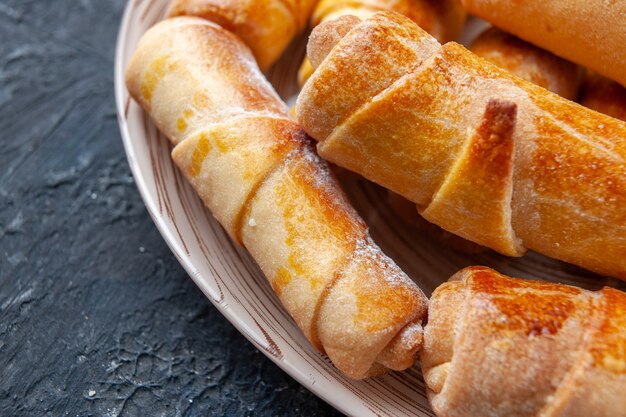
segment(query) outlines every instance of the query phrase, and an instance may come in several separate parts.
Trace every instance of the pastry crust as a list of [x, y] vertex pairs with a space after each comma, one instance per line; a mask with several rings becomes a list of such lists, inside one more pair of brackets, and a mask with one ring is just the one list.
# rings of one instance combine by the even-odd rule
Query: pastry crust
[[[466, 14], [459, 0], [322, 0], [317, 3], [311, 18], [311, 27], [315, 27], [321, 23], [347, 16], [352, 16], [362, 19], [366, 19], [380, 11], [393, 11], [405, 15], [434, 37], [440, 42], [452, 41], [458, 38], [465, 22]], [[305, 83], [319, 63], [313, 63], [308, 60], [312, 56], [308, 55], [303, 61], [298, 74], [298, 80], [301, 87]]]
[[555, 93], [569, 100], [576, 100], [582, 79], [582, 71], [578, 66], [551, 53], [526, 42], [495, 27], [491, 27], [480, 34], [472, 43], [470, 50], [477, 55], [491, 62], [517, 76]]
[[262, 71], [268, 69], [279, 57], [296, 35], [305, 28], [316, 0], [173, 0], [169, 9], [168, 16], [197, 16], [214, 22], [239, 36], [252, 50]]
[[419, 288], [370, 239], [366, 225], [351, 206], [325, 162], [319, 158], [299, 125], [291, 119], [287, 108], [260, 72], [251, 53], [238, 38], [215, 24], [198, 18], [178, 17], [159, 23], [144, 35], [126, 73], [126, 82], [131, 96], [140, 103], [174, 146], [172, 157], [207, 206], [233, 239], [246, 247], [262, 269], [284, 306], [315, 347], [327, 353], [335, 365], [348, 376], [356, 379], [411, 366], [422, 343], [422, 321], [426, 314], [427, 300]]
[[[528, 248], [600, 273], [626, 279], [626, 123], [587, 109], [514, 76], [452, 42], [442, 45], [407, 18], [391, 12], [382, 12], [356, 25], [332, 48], [303, 89], [297, 101], [297, 117], [307, 133], [317, 140], [320, 155], [338, 165], [356, 172], [416, 203], [421, 213], [446, 230], [509, 255], [519, 255]], [[494, 152], [475, 152], [484, 147], [469, 145], [484, 136], [483, 131], [497, 128], [496, 121], [508, 118], [514, 127], [511, 136], [496, 134], [504, 145], [493, 147]], [[515, 105], [515, 115], [494, 117], [493, 101]], [[332, 22], [327, 22], [315, 31], [331, 30]], [[316, 36], [312, 36], [309, 49], [314, 49]], [[464, 188], [449, 193], [456, 186]]]
[[484, 19], [498, 27], [516, 36], [564, 58], [589, 68], [626, 86], [626, 20], [626, 1], [586, 0], [461, 0], [468, 12]]
[[315, 27], [322, 22], [333, 20], [341, 16], [350, 15], [365, 19], [380, 11], [393, 11], [406, 16], [441, 42], [445, 42], [457, 39], [465, 21], [465, 11], [458, 0], [320, 0], [314, 9], [311, 19], [311, 26]]
[[470, 267], [459, 272], [433, 293], [429, 310], [429, 320], [425, 330], [425, 345], [420, 358], [432, 406], [437, 416], [456, 417], [485, 416], [527, 417], [626, 416], [626, 307], [626, 294], [610, 287], [594, 292], [558, 284], [509, 278], [485, 267]]

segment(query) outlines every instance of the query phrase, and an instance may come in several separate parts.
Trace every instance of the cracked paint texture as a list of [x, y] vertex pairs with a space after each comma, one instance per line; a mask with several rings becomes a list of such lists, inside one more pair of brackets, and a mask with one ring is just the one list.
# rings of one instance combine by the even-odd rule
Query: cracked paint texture
[[0, 415], [39, 416], [329, 416], [339, 414], [286, 375], [245, 340], [210, 304], [183, 271], [161, 238], [143, 206], [126, 161], [117, 125], [113, 93], [113, 60], [115, 40], [124, 0], [0, 0], [0, 220]]

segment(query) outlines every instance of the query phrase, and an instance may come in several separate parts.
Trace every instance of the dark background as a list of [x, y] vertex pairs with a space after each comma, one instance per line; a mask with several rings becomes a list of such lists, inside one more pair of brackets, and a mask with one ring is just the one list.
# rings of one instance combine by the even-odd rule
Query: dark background
[[115, 40], [125, 0], [0, 0], [0, 321], [0, 416], [118, 416], [135, 415], [194, 416], [198, 415], [259, 416], [289, 415], [326, 416], [339, 414], [302, 387], [261, 354], [222, 317], [187, 276], [158, 233], [142, 203], [126, 161], [117, 124], [113, 88], [113, 64]]

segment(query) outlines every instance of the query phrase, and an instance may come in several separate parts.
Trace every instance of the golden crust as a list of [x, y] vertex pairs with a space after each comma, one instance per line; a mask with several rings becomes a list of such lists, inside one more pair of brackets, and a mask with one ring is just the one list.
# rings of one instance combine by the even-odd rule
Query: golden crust
[[252, 49], [261, 69], [266, 69], [275, 62], [297, 33], [304, 29], [314, 3], [315, 2], [311, 0], [175, 0], [170, 5], [168, 16], [197, 16], [214, 22], [238, 36]]
[[[332, 50], [305, 86], [298, 99], [297, 116], [305, 130], [317, 140], [320, 155], [338, 165], [354, 171], [416, 203], [422, 212], [428, 213], [428, 206], [447, 179], [471, 182], [489, 173], [471, 170], [471, 178], [451, 177], [467, 153], [467, 141], [477, 137], [471, 133], [480, 128], [488, 102], [495, 99], [516, 104], [517, 113], [508, 162], [502, 166], [510, 169], [493, 175], [502, 175], [503, 185], [513, 169], [509, 213], [505, 212], [509, 197], [504, 186], [499, 193], [485, 194], [485, 188], [466, 186], [462, 199], [435, 202], [463, 211], [468, 207], [495, 207], [494, 218], [467, 215], [460, 219], [441, 210], [435, 222], [444, 229], [508, 254], [521, 254], [523, 247], [605, 274], [626, 278], [626, 151], [626, 123], [591, 111], [510, 74], [452, 42], [441, 46], [407, 18], [384, 11], [355, 26]], [[507, 244], [468, 230], [484, 230], [488, 234], [509, 224], [513, 229], [500, 236]]]
[[342, 16], [333, 21], [333, 24], [328, 26], [328, 30], [324, 30], [325, 26], [323, 22], [321, 29], [311, 33], [308, 44], [312, 46], [307, 49], [307, 58], [310, 65], [313, 69], [318, 67], [331, 50], [350, 30], [360, 22], [360, 19], [351, 15]]
[[469, 13], [480, 17], [492, 23], [496, 26], [525, 40], [564, 58], [589, 68], [626, 86], [626, 27], [624, 23], [626, 16], [626, 2], [620, 1], [606, 2], [602, 0], [527, 0], [523, 1], [509, 0], [461, 0]]
[[[435, 223], [445, 224], [461, 236], [511, 256], [521, 256], [525, 251], [511, 225], [511, 206], [513, 166], [512, 156], [513, 148], [513, 135], [516, 119], [516, 107], [514, 103], [492, 99], [487, 104], [483, 118], [479, 126], [466, 143], [443, 183], [436, 192], [427, 207], [421, 213], [425, 219]], [[473, 222], [464, 221], [467, 216], [474, 218]], [[481, 194], [481, 198], [474, 197]]]
[[285, 159], [282, 165], [261, 185], [248, 205], [242, 224], [243, 243], [257, 261], [279, 297], [296, 322], [318, 349], [323, 350], [323, 344], [319, 343], [316, 326], [317, 307], [322, 294], [332, 282], [337, 272], [355, 249], [358, 241], [365, 238], [367, 233], [365, 225], [354, 213], [345, 198], [334, 189], [334, 180], [326, 170], [308, 159], [313, 157], [312, 150], [307, 150], [307, 156], [300, 151]]
[[495, 27], [491, 27], [479, 35], [472, 43], [470, 50], [477, 55], [484, 58], [517, 76], [555, 93], [569, 100], [576, 100], [580, 86], [582, 71], [574, 64], [524, 41]]
[[[234, 240], [241, 244], [240, 231], [244, 205], [257, 190], [258, 185], [294, 150], [302, 147], [306, 142], [305, 136], [299, 127], [289, 120], [264, 117], [247, 117], [216, 125], [190, 136], [176, 146], [172, 153], [172, 158], [192, 185], [207, 207], [211, 208], [213, 214], [229, 233]], [[224, 187], [222, 183], [225, 177], [229, 179], [229, 187]]]
[[[311, 18], [311, 26], [316, 27], [321, 24], [347, 16], [352, 16], [359, 19], [366, 19], [381, 11], [393, 11], [406, 16], [415, 22], [423, 29], [441, 42], [445, 42], [457, 39], [463, 27], [466, 15], [459, 0], [322, 0], [317, 3]], [[310, 54], [303, 62], [300, 68], [298, 78], [301, 87], [311, 75], [320, 62], [316, 60], [313, 65], [308, 61]], [[317, 30], [317, 33], [326, 35], [333, 32]], [[330, 49], [324, 53], [319, 54], [324, 57]], [[334, 30], [341, 25], [333, 25]], [[319, 53], [316, 48], [314, 53]], [[333, 43], [337, 43], [338, 39]]]
[[426, 296], [370, 239], [366, 225], [351, 206], [325, 162], [318, 157], [300, 126], [291, 119], [287, 108], [261, 74], [249, 51], [238, 38], [213, 23], [197, 18], [174, 18], [156, 25], [144, 35], [127, 71], [127, 85], [132, 97], [139, 102], [174, 145], [173, 158], [207, 206], [232, 237], [247, 248], [259, 265], [285, 307], [306, 335], [319, 350], [326, 351], [335, 365], [348, 376], [358, 378], [411, 366], [423, 341], [421, 324], [426, 312]]
[[[386, 15], [378, 14], [358, 25], [359, 31], [352, 30], [340, 42], [345, 45], [333, 55], [332, 63], [326, 64], [323, 72], [315, 72], [299, 97], [296, 107], [299, 121], [310, 129], [309, 134], [316, 138], [328, 136], [338, 123], [347, 117], [356, 108], [382, 90], [393, 80], [401, 76], [424, 57], [435, 51], [438, 45], [426, 32], [418, 30], [410, 32], [401, 27], [401, 15]], [[308, 85], [315, 85], [316, 95], [306, 95]], [[305, 97], [308, 101], [305, 109], [299, 105]], [[345, 82], [346, 75], [356, 73], [360, 76], [350, 76], [350, 82]], [[391, 46], [387, 39], [398, 39]], [[361, 57], [361, 61], [356, 65], [354, 57]], [[319, 26], [323, 30], [331, 26]], [[367, 33], [367, 37], [363, 38], [363, 33]], [[391, 51], [386, 49], [393, 46]]]
[[[330, 287], [319, 312], [318, 329], [319, 335], [329, 356], [339, 358], [342, 362], [350, 364], [348, 376], [356, 378], [378, 374], [380, 369], [404, 370], [414, 362], [417, 352], [422, 346], [422, 333], [421, 320], [426, 315], [427, 302], [418, 289], [407, 284], [407, 277], [398, 267], [366, 238], [358, 243], [349, 261], [339, 272], [338, 280]], [[366, 342], [369, 348], [356, 350], [352, 347]], [[323, 323], [341, 323], [340, 326], [322, 326]]]
[[[129, 91], [138, 103], [149, 111], [158, 128], [176, 145], [190, 134], [205, 129], [209, 123], [221, 123], [229, 119], [242, 117], [247, 114], [283, 118], [287, 108], [257, 68], [255, 61], [249, 49], [239, 41], [237, 37], [213, 23], [199, 18], [181, 17], [161, 22], [145, 34], [126, 71], [126, 84]], [[212, 62], [211, 76], [207, 78], [205, 68], [200, 65], [202, 61]], [[204, 40], [208, 37], [215, 38], [211, 43]], [[214, 94], [217, 85], [220, 89], [220, 94]], [[260, 88], [250, 88], [256, 84]], [[244, 79], [249, 83], [242, 83]]]
[[459, 36], [465, 20], [465, 13], [459, 1], [455, 0], [440, 0], [436, 1], [430, 0], [321, 0], [314, 9], [311, 19], [312, 27], [316, 26], [322, 22], [333, 20], [341, 16], [352, 15], [361, 18], [367, 18], [379, 11], [393, 11], [406, 16], [441, 42], [453, 41]]
[[443, 285], [433, 293], [429, 311], [429, 321], [425, 329], [426, 341], [421, 360], [433, 407], [437, 415], [452, 417], [485, 415], [498, 416], [624, 416], [626, 380], [626, 293], [606, 288], [596, 293], [564, 285], [509, 278], [485, 267], [471, 267], [457, 273], [451, 282]]

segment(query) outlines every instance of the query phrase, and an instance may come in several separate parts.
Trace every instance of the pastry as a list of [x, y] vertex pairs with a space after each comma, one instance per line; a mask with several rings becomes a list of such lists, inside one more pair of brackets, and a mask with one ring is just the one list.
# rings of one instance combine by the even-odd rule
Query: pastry
[[551, 53], [526, 42], [495, 27], [490, 27], [479, 35], [472, 43], [470, 49], [475, 54], [493, 63], [517, 76], [549, 90], [569, 100], [576, 100], [582, 77], [582, 71], [578, 66]]
[[291, 0], [287, 1], [275, 0], [173, 0], [169, 9], [168, 16], [197, 16], [214, 22], [239, 36], [250, 48], [254, 54], [261, 69], [266, 70], [276, 61], [289, 44], [306, 26], [316, 0]]
[[[342, 16], [351, 15], [364, 19], [369, 17], [379, 11], [390, 10], [405, 15], [415, 22], [441, 42], [451, 41], [458, 37], [465, 21], [465, 13], [459, 0], [321, 0], [314, 9], [311, 19], [311, 26], [314, 27], [323, 22], [334, 20]], [[313, 68], [309, 60], [306, 57], [298, 73], [298, 79], [301, 86], [311, 75]]]
[[350, 205], [326, 163], [316, 155], [309, 140], [260, 71], [249, 49], [235, 36], [213, 23], [199, 18], [179, 17], [160, 22], [144, 35], [127, 70], [126, 81], [130, 94], [145, 110], [173, 145], [172, 158], [207, 206], [233, 239], [244, 246], [256, 260], [288, 312], [316, 348], [327, 354], [335, 365], [348, 376], [356, 379], [382, 373], [389, 369], [400, 370], [411, 366], [422, 341], [422, 323], [428, 303], [420, 289], [371, 240], [366, 225]]
[[[297, 101], [297, 117], [307, 133], [318, 141], [318, 154], [333, 163], [356, 172], [414, 202], [425, 218], [451, 232], [509, 256], [521, 256], [528, 249], [604, 274], [626, 279], [626, 123], [590, 110], [510, 74], [453, 42], [442, 45], [406, 17], [390, 12], [381, 12], [359, 23], [339, 20], [322, 24], [313, 31], [307, 48], [318, 67], [303, 89]], [[342, 26], [346, 35], [335, 44], [329, 44], [323, 32], [339, 30], [334, 25]]]
[[429, 309], [429, 319], [425, 331], [425, 343], [420, 359], [431, 405], [439, 417], [473, 417], [477, 416], [506, 417], [611, 417], [626, 416], [626, 293], [607, 287], [595, 292], [558, 284], [509, 278], [485, 267], [470, 267], [461, 271], [433, 292]]
[[612, 1], [592, 0], [461, 0], [468, 12], [490, 22], [501, 29], [564, 58], [591, 69], [626, 86], [626, 2], [622, 0]]

